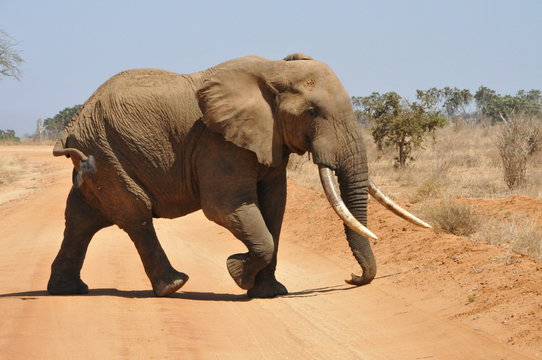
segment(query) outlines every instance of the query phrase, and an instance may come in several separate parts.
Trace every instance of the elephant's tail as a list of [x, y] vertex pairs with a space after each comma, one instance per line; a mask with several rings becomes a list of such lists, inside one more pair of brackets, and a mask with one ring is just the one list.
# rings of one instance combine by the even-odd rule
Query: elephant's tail
[[74, 148], [65, 148], [65, 138], [60, 138], [56, 143], [53, 149], [53, 156], [65, 156], [69, 158], [71, 157], [74, 163], [79, 161], [84, 162], [88, 160], [88, 157], [79, 150]]
[[84, 180], [86, 175], [96, 173], [96, 166], [94, 157], [91, 155], [87, 156], [81, 151], [75, 148], [71, 148], [65, 147], [66, 139], [67, 138], [63, 137], [57, 141], [53, 149], [53, 156], [65, 156], [71, 159], [74, 165], [76, 171], [76, 175], [74, 177], [74, 184], [78, 187], [80, 187]]

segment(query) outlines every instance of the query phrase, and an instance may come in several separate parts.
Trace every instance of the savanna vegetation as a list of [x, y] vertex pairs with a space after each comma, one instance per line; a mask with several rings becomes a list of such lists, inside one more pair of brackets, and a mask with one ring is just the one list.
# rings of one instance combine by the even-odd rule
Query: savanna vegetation
[[[384, 94], [374, 93], [366, 97], [352, 97], [352, 103], [358, 119], [366, 129], [365, 136], [371, 177], [395, 198], [410, 202], [418, 213], [429, 221], [440, 231], [468, 237], [475, 241], [484, 241], [508, 247], [513, 251], [542, 258], [542, 225], [535, 219], [524, 214], [507, 214], [499, 217], [489, 214], [477, 206], [477, 198], [495, 199], [521, 195], [542, 200], [542, 96], [540, 90], [520, 91], [515, 95], [500, 95], [483, 85], [472, 95], [469, 90], [453, 88], [418, 90], [416, 101], [410, 102], [393, 92]], [[303, 185], [319, 189], [319, 180], [307, 157], [294, 157], [290, 164], [290, 176]]]

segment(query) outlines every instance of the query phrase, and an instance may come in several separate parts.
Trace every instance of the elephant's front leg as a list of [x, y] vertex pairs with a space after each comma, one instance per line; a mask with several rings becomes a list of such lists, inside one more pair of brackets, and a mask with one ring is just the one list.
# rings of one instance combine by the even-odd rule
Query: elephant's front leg
[[258, 185], [258, 198], [261, 211], [267, 227], [273, 237], [274, 247], [272, 261], [257, 274], [255, 284], [247, 293], [249, 297], [264, 298], [269, 298], [282, 295], [286, 295], [288, 292], [285, 286], [276, 280], [275, 274], [280, 233], [285, 209], [286, 199], [286, 173], [284, 169], [278, 176], [272, 179], [260, 182]]
[[256, 277], [260, 270], [269, 265], [273, 258], [274, 250], [273, 238], [267, 229], [261, 213], [258, 207], [255, 203], [245, 203], [236, 208], [227, 218], [223, 225], [229, 229], [234, 235], [244, 243], [248, 250], [247, 253], [234, 254], [227, 259], [227, 268], [230, 274], [239, 287], [246, 290], [250, 289], [254, 286]]
[[[209, 219], [228, 229], [233, 235], [243, 242], [249, 252], [230, 256], [227, 260], [227, 268], [230, 274], [239, 287], [247, 290], [252, 288], [256, 281], [256, 275], [263, 269], [272, 263], [275, 252], [274, 239], [266, 224], [258, 203], [256, 180], [254, 176], [246, 177], [230, 177], [228, 173], [221, 176], [204, 177], [200, 184], [203, 211]], [[218, 183], [211, 180], [216, 178], [224, 180]]]
[[[280, 229], [280, 220], [277, 228], [276, 221], [271, 219], [276, 210], [270, 210], [274, 191], [269, 192], [267, 188], [273, 188], [270, 181], [269, 186], [264, 182], [258, 180], [261, 166], [257, 161], [255, 154], [226, 142], [218, 135], [210, 132], [199, 140], [205, 152], [199, 152], [196, 158], [197, 179], [202, 210], [209, 219], [228, 229], [231, 233], [244, 243], [249, 252], [230, 256], [227, 261], [227, 267], [230, 274], [239, 287], [249, 290], [255, 287], [259, 288], [260, 284], [269, 283], [268, 279], [274, 278], [274, 270], [276, 263], [276, 249], [275, 245]], [[278, 213], [282, 214], [284, 205], [282, 200], [280, 204]], [[275, 296], [281, 292], [267, 293], [266, 297]], [[285, 182], [285, 177], [277, 180], [275, 175], [273, 181]], [[285, 194], [284, 186], [279, 186], [282, 190], [282, 198]], [[276, 169], [276, 174], [281, 174], [283, 170]]]

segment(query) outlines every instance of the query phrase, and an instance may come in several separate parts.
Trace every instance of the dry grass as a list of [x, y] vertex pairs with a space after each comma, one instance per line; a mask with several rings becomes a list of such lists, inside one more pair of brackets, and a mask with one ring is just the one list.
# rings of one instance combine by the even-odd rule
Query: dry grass
[[0, 156], [0, 185], [7, 184], [11, 183], [18, 179], [22, 174], [25, 167], [20, 158], [13, 156]]
[[415, 202], [423, 201], [432, 198], [451, 199], [459, 197], [476, 197], [495, 198], [509, 196], [515, 194], [524, 194], [537, 199], [542, 198], [542, 158], [541, 151], [528, 157], [525, 180], [522, 185], [510, 190], [503, 178], [502, 162], [496, 144], [498, 127], [466, 126], [461, 127], [449, 126], [436, 130], [436, 141], [425, 143], [425, 149], [417, 149], [413, 154], [415, 160], [405, 169], [396, 169], [393, 165], [394, 152], [390, 151], [379, 153], [369, 135], [365, 141], [368, 148], [369, 166], [372, 178], [393, 196]]
[[482, 223], [477, 233], [473, 237], [474, 239], [489, 242], [489, 243], [506, 247], [515, 252], [526, 255], [542, 259], [542, 232], [538, 229], [535, 221], [528, 219], [517, 218], [509, 221], [490, 219]]
[[[391, 197], [417, 203], [432, 199], [451, 199], [462, 197], [500, 198], [517, 194], [523, 194], [536, 199], [542, 199], [542, 150], [528, 157], [525, 178], [521, 186], [510, 189], [504, 179], [502, 163], [496, 143], [500, 127], [476, 126], [465, 125], [461, 126], [451, 125], [436, 131], [435, 141], [429, 140], [425, 145], [425, 149], [413, 150], [414, 161], [404, 169], [399, 169], [394, 166], [396, 154], [391, 150], [379, 152], [370, 135], [365, 131], [365, 143], [367, 148], [370, 176]], [[290, 159], [289, 170], [289, 177], [304, 186], [319, 190], [321, 186], [319, 182], [317, 169], [307, 156], [292, 155]]]
[[437, 228], [437, 230], [459, 236], [470, 236], [478, 231], [480, 224], [480, 219], [475, 214], [473, 209], [467, 205], [453, 203], [446, 201], [443, 201], [424, 207], [423, 214], [426, 219]]
[[312, 161], [309, 157], [308, 154], [301, 156], [293, 154], [290, 157], [288, 165], [288, 178], [292, 179], [298, 184], [305, 187], [318, 191], [322, 190], [322, 186], [319, 179], [318, 172], [318, 168]]

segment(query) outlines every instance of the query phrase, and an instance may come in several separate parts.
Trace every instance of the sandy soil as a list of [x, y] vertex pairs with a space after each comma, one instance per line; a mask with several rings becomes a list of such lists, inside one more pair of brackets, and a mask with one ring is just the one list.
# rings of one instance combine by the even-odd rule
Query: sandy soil
[[[342, 280], [358, 269], [349, 252], [338, 222], [319, 193], [291, 184], [289, 188], [289, 201], [279, 258], [278, 277], [290, 289], [290, 295], [281, 298], [248, 300], [227, 274], [225, 258], [244, 249], [226, 230], [208, 221], [199, 212], [181, 219], [156, 221], [158, 235], [174, 266], [190, 275], [191, 279], [180, 292], [168, 298], [154, 298], [137, 253], [127, 236], [117, 228], [108, 228], [97, 234], [90, 246], [82, 276], [92, 289], [89, 296], [49, 296], [45, 291], [50, 265], [60, 245], [63, 223], [64, 202], [69, 190], [71, 161], [61, 158], [53, 158], [47, 149], [39, 147], [22, 151], [16, 147], [0, 147], [0, 156], [19, 156], [24, 159], [32, 176], [24, 176], [12, 185], [0, 187], [0, 335], [0, 358], [7, 359], [336, 359], [542, 359], [542, 292], [541, 263], [494, 246], [474, 243], [470, 240], [413, 228], [372, 202], [370, 226], [381, 238], [375, 246], [380, 275], [371, 285], [358, 288], [347, 285]], [[12, 195], [21, 189], [29, 190]]]

